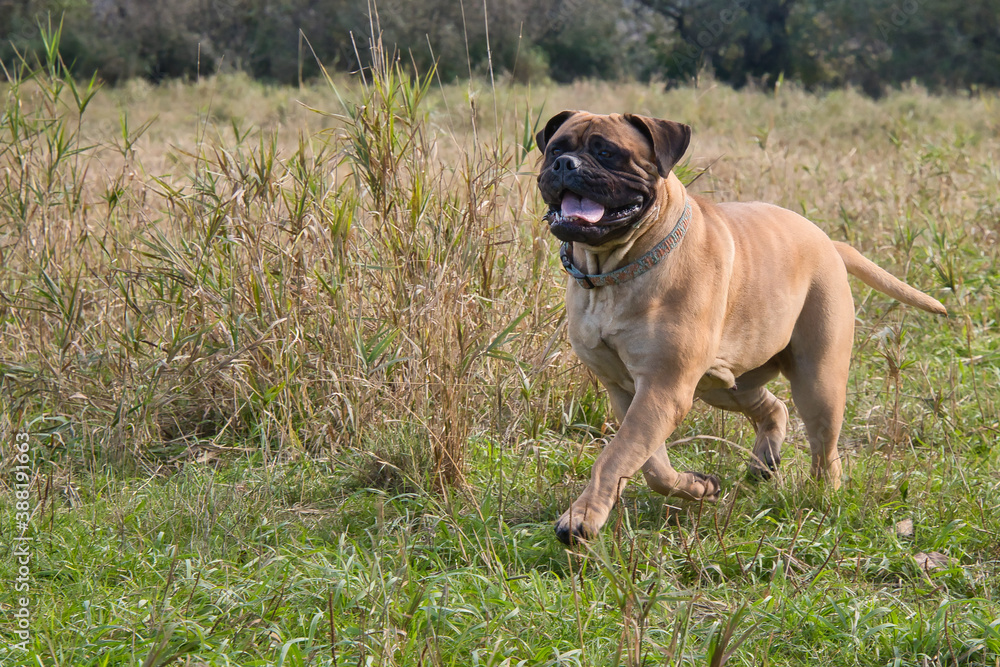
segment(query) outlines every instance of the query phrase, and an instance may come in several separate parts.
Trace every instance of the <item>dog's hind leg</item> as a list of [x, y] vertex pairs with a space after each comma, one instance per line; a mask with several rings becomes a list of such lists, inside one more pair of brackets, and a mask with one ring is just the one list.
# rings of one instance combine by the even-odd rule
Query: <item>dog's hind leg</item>
[[[834, 373], [829, 369], [821, 371], [800, 368], [789, 374], [793, 399], [807, 431], [811, 454], [811, 474], [818, 479], [824, 479], [836, 489], [840, 487], [842, 470], [838, 445], [846, 401], [847, 372], [845, 363], [844, 373]], [[816, 374], [821, 372], [823, 376], [821, 381]]]
[[778, 469], [781, 459], [780, 449], [787, 432], [788, 410], [785, 404], [763, 386], [742, 390], [733, 390], [721, 389], [705, 392], [700, 396], [705, 402], [715, 407], [744, 414], [751, 422], [756, 432], [756, 436], [748, 471], [751, 477], [759, 479], [769, 479], [772, 473]]
[[854, 311], [849, 287], [844, 280], [840, 299], [834, 291], [806, 303], [801, 320], [806, 325], [797, 326], [788, 349], [783, 353], [782, 372], [789, 379], [793, 401], [806, 429], [812, 457], [811, 472], [815, 478], [824, 479], [836, 489], [840, 487], [842, 470], [838, 444], [845, 408], [851, 351], [854, 329]]

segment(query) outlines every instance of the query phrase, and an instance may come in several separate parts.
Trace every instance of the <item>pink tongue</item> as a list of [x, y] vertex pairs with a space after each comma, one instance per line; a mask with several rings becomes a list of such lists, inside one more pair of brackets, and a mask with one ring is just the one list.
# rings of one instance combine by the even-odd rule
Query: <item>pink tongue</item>
[[600, 221], [604, 215], [605, 210], [603, 206], [593, 201], [583, 197], [578, 196], [572, 193], [566, 193], [561, 203], [561, 212], [563, 216], [581, 218], [590, 223], [596, 223]]

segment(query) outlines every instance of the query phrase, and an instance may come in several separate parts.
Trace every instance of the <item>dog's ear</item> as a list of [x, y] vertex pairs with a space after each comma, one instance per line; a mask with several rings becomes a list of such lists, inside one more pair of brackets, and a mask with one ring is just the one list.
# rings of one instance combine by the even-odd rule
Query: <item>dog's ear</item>
[[578, 112], [573, 110], [565, 110], [552, 117], [546, 124], [543, 130], [536, 134], [536, 143], [540, 152], [544, 153], [548, 143], [557, 130], [565, 123], [565, 121]]
[[663, 120], [631, 114], [626, 114], [625, 118], [642, 132], [650, 141], [654, 150], [658, 171], [661, 177], [665, 177], [685, 153], [689, 144], [692, 131], [690, 126], [679, 122]]

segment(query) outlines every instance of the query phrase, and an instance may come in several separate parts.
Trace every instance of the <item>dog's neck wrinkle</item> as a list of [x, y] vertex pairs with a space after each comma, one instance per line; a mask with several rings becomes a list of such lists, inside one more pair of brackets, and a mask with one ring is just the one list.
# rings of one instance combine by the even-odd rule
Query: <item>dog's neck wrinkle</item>
[[584, 263], [587, 274], [594, 275], [611, 272], [626, 263], [624, 260], [635, 242], [635, 239], [631, 239], [626, 242], [608, 251], [598, 251], [588, 248], [583, 249], [585, 259]]
[[[683, 213], [686, 196], [682, 185], [672, 172], [660, 185], [663, 189], [656, 201], [667, 201], [666, 225], [632, 234], [624, 242], [611, 248], [603, 249], [590, 247], [580, 243], [574, 244], [574, 260], [580, 268], [590, 275], [609, 273], [637, 259], [650, 250], [663, 239]], [[662, 207], [655, 203], [647, 214], [648, 219], [660, 220]]]
[[683, 215], [685, 210], [685, 205], [689, 202], [689, 198], [678, 178], [671, 172], [665, 180], [661, 182], [661, 191], [657, 201], [663, 203], [651, 212], [651, 219], [659, 222], [632, 239], [630, 245], [630, 251], [623, 259], [623, 264], [633, 261], [645, 254], [662, 241], [671, 231]]

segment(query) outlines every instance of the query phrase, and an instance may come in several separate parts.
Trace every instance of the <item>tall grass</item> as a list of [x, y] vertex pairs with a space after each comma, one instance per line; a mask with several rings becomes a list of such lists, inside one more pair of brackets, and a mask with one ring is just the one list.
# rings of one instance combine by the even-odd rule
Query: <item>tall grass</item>
[[[280, 150], [278, 132], [246, 127], [237, 117], [221, 128], [210, 121], [211, 102], [196, 131], [196, 144], [173, 152], [174, 169], [167, 173], [148, 173], [135, 148], [151, 121], [136, 127], [123, 111], [113, 143], [85, 145], [87, 104], [97, 91], [93, 81], [82, 91], [59, 68], [57, 31], [51, 34], [53, 61], [12, 74], [5, 117], [7, 181], [1, 198], [17, 233], [3, 277], [9, 312], [6, 383], [17, 411], [39, 416], [65, 446], [83, 448], [99, 459], [166, 462], [200, 448], [251, 444], [272, 457], [360, 448], [371, 453], [371, 474], [422, 486], [424, 476], [451, 484], [461, 482], [468, 442], [504, 424], [515, 424], [528, 409], [542, 415], [556, 404], [537, 407], [529, 386], [543, 375], [552, 332], [539, 324], [558, 315], [553, 280], [525, 281], [517, 257], [536, 244], [534, 211], [525, 207], [533, 183], [512, 165], [517, 146], [502, 131], [478, 144], [431, 126], [426, 104], [434, 72], [416, 76], [373, 44], [375, 66], [359, 86], [337, 99], [340, 109], [320, 110], [326, 127], [312, 135], [301, 131], [291, 149]], [[492, 411], [495, 422], [483, 423], [478, 417]]]

